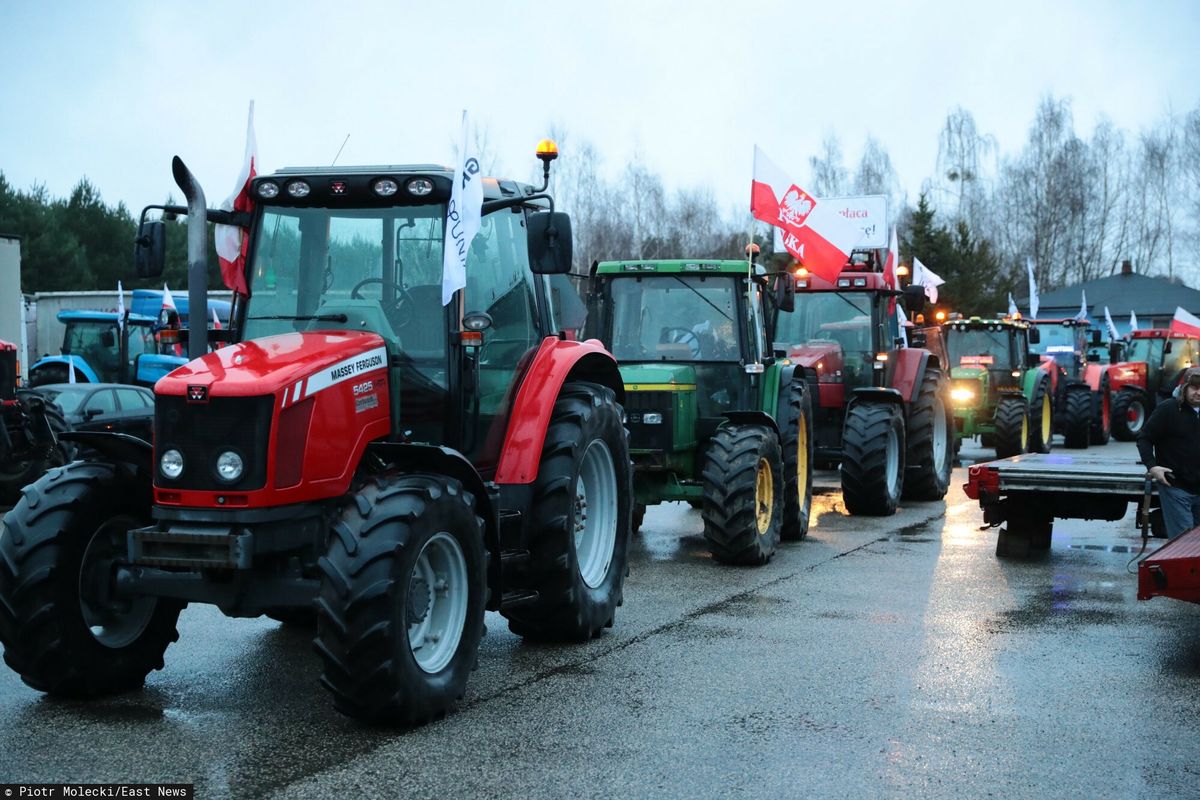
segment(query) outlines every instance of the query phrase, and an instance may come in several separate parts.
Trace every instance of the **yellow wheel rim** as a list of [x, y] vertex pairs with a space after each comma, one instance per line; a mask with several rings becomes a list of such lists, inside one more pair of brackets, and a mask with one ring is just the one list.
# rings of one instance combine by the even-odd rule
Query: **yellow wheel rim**
[[1023, 416], [1020, 439], [1020, 448], [1023, 453], [1026, 449], [1027, 451], [1028, 443], [1029, 420], [1027, 415]]
[[772, 468], [769, 462], [764, 458], [760, 458], [758, 463], [756, 479], [756, 524], [759, 535], [765, 535], [770, 529], [773, 513], [773, 496], [774, 488]]
[[808, 442], [807, 419], [803, 414], [798, 420], [799, 432], [798, 430], [797, 476], [798, 502], [802, 511], [808, 490], [808, 452]]
[[1050, 443], [1052, 422], [1051, 417], [1051, 408], [1050, 397], [1048, 393], [1044, 393], [1043, 396], [1041, 418], [1041, 440], [1043, 444]]

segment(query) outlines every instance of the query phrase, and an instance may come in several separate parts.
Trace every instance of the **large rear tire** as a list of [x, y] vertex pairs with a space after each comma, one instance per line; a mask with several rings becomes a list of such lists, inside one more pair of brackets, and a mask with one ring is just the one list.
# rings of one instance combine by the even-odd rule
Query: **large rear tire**
[[1145, 394], [1139, 389], [1122, 388], [1113, 400], [1111, 409], [1112, 435], [1120, 441], [1134, 441], [1146, 423], [1149, 407]]
[[1026, 401], [1022, 398], [1009, 396], [1000, 398], [995, 415], [995, 449], [997, 458], [1006, 458], [1022, 454], [1028, 451], [1029, 431], [1029, 413]]
[[1064, 398], [1064, 443], [1067, 448], [1084, 449], [1088, 447], [1092, 418], [1092, 392], [1086, 384], [1076, 384], [1067, 387]]
[[633, 502], [631, 469], [622, 409], [611, 389], [595, 383], [571, 382], [563, 386], [554, 408], [543, 449], [531, 507], [529, 583], [525, 588], [538, 592], [538, 600], [503, 611], [514, 634], [532, 638], [580, 641], [599, 635], [603, 628], [612, 626], [617, 607], [623, 602], [623, 584], [626, 574]]
[[122, 464], [77, 462], [46, 474], [29, 488], [13, 510], [5, 516], [0, 531], [0, 639], [4, 646], [4, 660], [28, 685], [49, 694], [80, 698], [90, 698], [139, 689], [151, 671], [163, 668], [163, 653], [178, 637], [176, 623], [182, 604], [176, 601], [146, 597], [129, 599], [113, 596], [113, 563], [126, 555], [127, 531], [149, 524], [149, 498], [138, 488], [138, 478]]
[[783, 502], [783, 465], [778, 438], [774, 431], [757, 425], [730, 424], [717, 429], [705, 452], [702, 474], [704, 497], [702, 512], [705, 538], [715, 559], [723, 563], [741, 565], [761, 565], [767, 563], [776, 551], [781, 537]]
[[903, 415], [899, 406], [893, 403], [858, 402], [852, 405], [846, 415], [843, 436], [843, 454], [841, 462], [841, 479], [843, 498], [847, 511], [852, 515], [887, 516], [895, 513], [899, 505], [905, 468], [905, 436]]
[[809, 530], [813, 488], [813, 453], [811, 400], [803, 381], [794, 381], [789, 390], [786, 420], [783, 425], [782, 455], [783, 463], [783, 514], [781, 528], [781, 540], [796, 541], [806, 537]]
[[354, 718], [375, 723], [415, 725], [443, 716], [463, 694], [482, 636], [487, 590], [483, 521], [475, 514], [474, 499], [456, 479], [440, 475], [408, 474], [375, 478], [354, 495], [333, 527], [325, 557], [320, 559], [321, 586], [317, 604], [317, 633], [313, 644], [325, 667], [319, 681], [332, 693], [336, 710]]
[[953, 418], [944, 397], [940, 370], [930, 369], [924, 375], [919, 393], [913, 406], [908, 420], [906, 459], [907, 468], [904, 473], [903, 498], [922, 501], [934, 501], [942, 499], [948, 490], [954, 454], [952, 443], [954, 432]]
[[1035, 389], [1030, 406], [1030, 431], [1028, 447], [1029, 451], [1043, 454], [1051, 452], [1052, 447], [1053, 423], [1053, 404], [1048, 377], [1042, 377]]
[[[29, 385], [33, 387], [54, 384], [70, 383], [70, 377], [68, 367], [62, 363], [55, 362], [38, 368], [31, 372]], [[86, 379], [80, 370], [76, 369], [76, 379], [86, 383]]]
[[[70, 463], [78, 454], [75, 443], [58, 439], [59, 434], [73, 429], [56, 403], [47, 401], [40, 394], [26, 390], [17, 390], [17, 397], [25, 419], [32, 428], [32, 434], [36, 440], [28, 449], [17, 457], [0, 460], [0, 505], [11, 506], [16, 504], [24, 487], [34, 482], [47, 470]], [[53, 434], [53, 441], [47, 439], [40, 418], [43, 414]], [[12, 431], [9, 436], [25, 434]]]

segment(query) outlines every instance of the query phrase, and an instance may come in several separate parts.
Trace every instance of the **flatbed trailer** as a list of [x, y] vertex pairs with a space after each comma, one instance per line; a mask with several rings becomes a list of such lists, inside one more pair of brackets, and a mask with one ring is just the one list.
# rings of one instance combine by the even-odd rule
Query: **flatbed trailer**
[[1200, 526], [1170, 541], [1139, 563], [1138, 574], [1138, 600], [1146, 600], [1156, 597], [1167, 597], [1200, 604]]
[[1130, 503], [1139, 504], [1149, 488], [1155, 506], [1158, 500], [1153, 484], [1147, 484], [1146, 468], [1126, 455], [1120, 456], [1097, 451], [1077, 453], [1026, 454], [969, 466], [965, 493], [980, 503], [985, 522], [992, 526], [1003, 526], [998, 535], [996, 556], [1024, 557], [1049, 548], [1054, 519], [1118, 520], [1125, 516]]

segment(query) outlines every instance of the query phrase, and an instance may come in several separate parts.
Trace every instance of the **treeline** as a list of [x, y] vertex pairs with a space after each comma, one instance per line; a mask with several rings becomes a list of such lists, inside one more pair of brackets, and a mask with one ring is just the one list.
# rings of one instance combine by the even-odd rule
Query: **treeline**
[[[848, 166], [837, 137], [831, 135], [808, 161], [809, 174], [796, 176], [817, 196], [885, 194], [900, 235], [902, 260], [917, 258], [948, 281], [942, 292], [948, 304], [969, 313], [1004, 310], [1006, 293], [1025, 296], [1025, 259], [1033, 258], [1041, 291], [1114, 273], [1128, 259], [1138, 273], [1176, 277], [1200, 284], [1200, 106], [1184, 115], [1169, 115], [1154, 126], [1130, 135], [1102, 119], [1087, 139], [1076, 134], [1070, 100], [1046, 96], [1036, 108], [1025, 143], [1017, 153], [1000, 153], [994, 137], [979, 129], [968, 109], [952, 109], [942, 127], [934, 170], [914, 199], [902, 190], [884, 142], [869, 137], [855, 164]], [[769, 253], [772, 231], [750, 219], [747, 199], [724, 208], [706, 186], [670, 189], [649, 165], [636, 160], [615, 171], [607, 169], [599, 147], [560, 128], [551, 132], [565, 156], [555, 165], [551, 186], [558, 208], [573, 215], [575, 271], [584, 275], [593, 260], [636, 258], [740, 258], [750, 231]], [[138, 286], [132, 275], [132, 244], [136, 222], [125, 205], [105, 206], [97, 189], [83, 178], [67, 199], [50, 198], [44, 187], [17, 191], [0, 175], [0, 232], [23, 236], [23, 291], [112, 288], [119, 277], [128, 286]], [[186, 284], [186, 233], [184, 224], [169, 225], [166, 281], [181, 288]], [[496, 166], [485, 132], [476, 143], [485, 166]], [[220, 285], [215, 253], [210, 249], [210, 285]]]
[[[186, 227], [183, 223], [167, 226], [167, 257], [163, 277], [149, 280], [139, 280], [134, 277], [133, 251], [137, 222], [124, 203], [112, 207], [104, 203], [98, 189], [86, 178], [81, 179], [66, 199], [50, 197], [44, 186], [36, 186], [27, 191], [16, 190], [0, 172], [0, 234], [20, 236], [22, 256], [21, 284], [22, 292], [114, 290], [119, 279], [125, 288], [161, 288], [164, 281], [174, 289], [186, 289], [187, 273]], [[210, 245], [209, 256], [209, 285], [214, 288], [222, 285], [215, 253]]]

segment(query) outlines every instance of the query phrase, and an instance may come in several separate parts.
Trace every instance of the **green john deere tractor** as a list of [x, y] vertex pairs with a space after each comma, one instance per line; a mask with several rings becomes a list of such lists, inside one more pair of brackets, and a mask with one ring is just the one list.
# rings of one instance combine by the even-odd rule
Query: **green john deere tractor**
[[764, 564], [772, 557], [780, 540], [798, 540], [807, 535], [812, 494], [811, 402], [802, 372], [785, 359], [771, 356], [769, 335], [779, 310], [790, 310], [795, 288], [788, 275], [751, 274], [746, 261], [662, 261], [596, 263], [589, 298], [588, 331], [610, 348], [618, 360], [625, 389], [631, 454], [635, 470], [635, 530], [648, 504], [683, 500], [701, 509], [705, 536], [715, 560], [736, 564]]
[[1016, 319], [984, 319], [973, 317], [943, 323], [951, 367], [951, 396], [958, 439], [980, 437], [984, 447], [994, 447], [999, 459], [1027, 452], [1050, 452], [1056, 377], [1052, 362], [1045, 362], [1028, 348], [1038, 340], [1039, 333], [1027, 323]]

